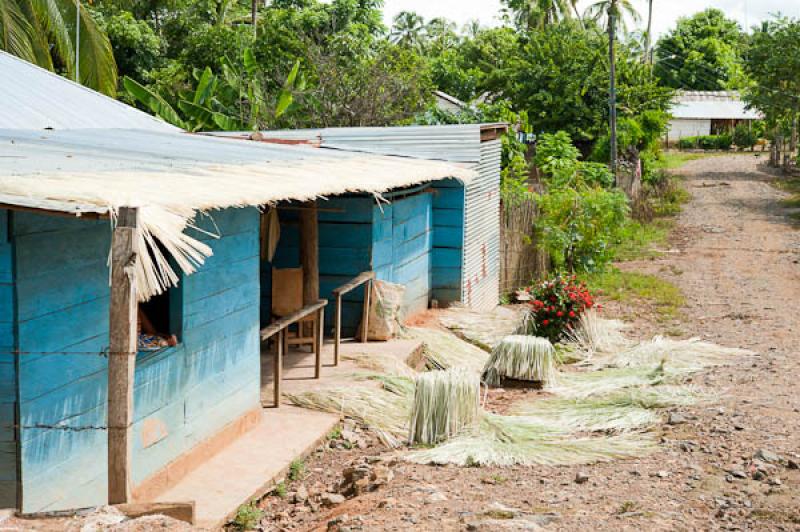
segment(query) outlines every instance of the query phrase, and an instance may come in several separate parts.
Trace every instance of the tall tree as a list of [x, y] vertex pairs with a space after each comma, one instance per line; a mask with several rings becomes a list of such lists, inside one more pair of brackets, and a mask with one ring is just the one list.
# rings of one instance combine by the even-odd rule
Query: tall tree
[[414, 12], [406, 11], [402, 11], [395, 16], [391, 33], [390, 38], [393, 43], [410, 48], [420, 48], [424, 45], [425, 27], [425, 22], [423, 17]]
[[438, 17], [430, 20], [425, 27], [426, 40], [438, 51], [454, 46], [458, 41], [458, 37], [456, 33], [456, 24], [443, 17]]
[[663, 83], [671, 87], [698, 90], [723, 90], [740, 88], [745, 82], [741, 54], [745, 44], [745, 37], [736, 21], [726, 18], [724, 13], [717, 9], [708, 9], [690, 17], [679, 19], [675, 28], [659, 39], [655, 48], [655, 63], [656, 73]]
[[84, 4], [73, 0], [0, 0], [0, 48], [51, 71], [57, 66], [62, 67], [66, 75], [74, 80], [78, 74], [80, 83], [107, 94], [114, 95], [117, 87], [117, 70], [110, 42], [105, 34], [97, 25]]
[[514, 22], [517, 27], [521, 29], [527, 30], [536, 28], [540, 29], [564, 19], [571, 18], [573, 12], [577, 15], [576, 0], [502, 0], [506, 7], [506, 11], [511, 13]]
[[745, 67], [753, 82], [746, 89], [744, 97], [748, 104], [764, 113], [765, 117], [773, 124], [792, 130], [792, 149], [797, 150], [797, 122], [800, 117], [800, 20], [781, 17], [764, 23], [763, 27], [752, 35], [751, 42], [745, 57]]
[[628, 29], [626, 19], [630, 19], [635, 23], [639, 22], [641, 18], [637, 10], [633, 5], [632, 0], [600, 0], [590, 5], [586, 10], [584, 17], [593, 20], [602, 27], [607, 29], [610, 21], [609, 14], [613, 13], [616, 26], [615, 30], [621, 33], [626, 33]]
[[648, 7], [647, 24], [645, 36], [644, 52], [646, 62], [652, 63], [651, 45], [652, 43], [652, 30], [653, 8], [653, 0], [648, 0]]

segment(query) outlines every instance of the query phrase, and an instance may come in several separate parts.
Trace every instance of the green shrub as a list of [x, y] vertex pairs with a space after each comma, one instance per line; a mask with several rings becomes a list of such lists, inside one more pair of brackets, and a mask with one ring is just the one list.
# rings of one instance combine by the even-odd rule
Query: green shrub
[[733, 143], [740, 149], [750, 148], [752, 150], [756, 143], [758, 138], [753, 128], [747, 124], [741, 123], [735, 127], [733, 134]]
[[607, 165], [603, 163], [587, 162], [580, 162], [577, 168], [579, 179], [582, 183], [588, 186], [600, 186], [606, 188], [612, 187], [614, 182], [614, 176]]
[[732, 135], [725, 133], [727, 134], [721, 134], [716, 136], [715, 141], [716, 145], [716, 149], [729, 151], [733, 143]]
[[545, 183], [551, 187], [559, 187], [569, 186], [574, 179], [578, 164], [579, 151], [573, 144], [569, 135], [563, 131], [559, 131], [553, 134], [542, 134], [537, 142], [534, 163], [541, 172]]
[[536, 226], [540, 244], [549, 254], [556, 268], [566, 268], [570, 270], [593, 271], [604, 268], [613, 257], [614, 242], [629, 213], [627, 198], [621, 191], [611, 191], [600, 188], [585, 188], [578, 190], [572, 188], [554, 189], [537, 197], [540, 214]]
[[690, 137], [686, 137], [679, 140], [679, 148], [682, 149], [698, 149], [697, 148], [705, 150], [729, 150], [733, 142], [733, 137], [729, 134], [722, 134], [718, 135], [707, 135]]

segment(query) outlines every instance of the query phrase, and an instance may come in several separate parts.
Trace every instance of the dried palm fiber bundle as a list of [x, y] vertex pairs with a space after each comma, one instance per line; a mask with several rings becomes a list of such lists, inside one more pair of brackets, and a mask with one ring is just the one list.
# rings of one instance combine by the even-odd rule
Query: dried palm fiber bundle
[[426, 372], [419, 375], [416, 379], [416, 385], [410, 420], [409, 443], [429, 445], [437, 444], [474, 427], [479, 418], [480, 404], [480, 383], [477, 374], [466, 369], [455, 368], [446, 370]]
[[557, 371], [556, 364], [556, 352], [550, 341], [545, 338], [526, 335], [511, 335], [505, 337], [493, 350], [482, 372], [482, 381], [491, 386], [499, 386], [503, 378], [539, 382], [549, 387], [555, 383]]
[[486, 413], [482, 417], [479, 427], [474, 432], [463, 434], [433, 448], [411, 452], [405, 455], [406, 460], [414, 463], [427, 464], [471, 466], [556, 465], [584, 464], [643, 456], [655, 450], [656, 446], [652, 435], [643, 433], [626, 433], [614, 436], [592, 437], [570, 437], [555, 427], [547, 428], [524, 416], [503, 416]]
[[408, 423], [414, 392], [414, 381], [406, 377], [382, 375], [375, 375], [370, 378], [381, 386], [370, 385], [352, 386], [305, 392], [297, 394], [286, 394], [287, 398], [297, 406], [351, 417], [375, 433], [384, 444], [393, 448], [401, 446], [408, 433]]
[[507, 335], [516, 334], [519, 329], [524, 312], [522, 308], [510, 308], [498, 306], [487, 312], [480, 312], [461, 306], [453, 306], [439, 313], [439, 320], [441, 324], [465, 340], [489, 352]]
[[618, 320], [612, 320], [600, 318], [594, 309], [588, 309], [580, 315], [577, 325], [573, 329], [566, 332], [565, 344], [573, 349], [576, 354], [581, 358], [589, 360], [597, 353], [613, 353], [626, 348], [630, 346], [632, 342], [624, 336], [623, 331], [625, 324]]
[[404, 336], [423, 341], [423, 353], [426, 369], [433, 370], [441, 370], [456, 367], [467, 369], [477, 374], [481, 372], [489, 356], [487, 352], [471, 343], [461, 339], [453, 333], [443, 329], [421, 328], [406, 328]]
[[651, 365], [663, 361], [672, 368], [688, 372], [696, 372], [708, 367], [726, 364], [738, 358], [752, 355], [751, 351], [735, 348], [724, 347], [695, 338], [684, 340], [667, 339], [661, 336], [656, 336], [650, 340], [642, 342], [634, 346], [598, 357], [592, 362], [598, 366], [625, 367], [635, 367]]
[[522, 401], [512, 406], [512, 413], [525, 416], [537, 423], [558, 427], [573, 432], [617, 430], [630, 430], [652, 426], [660, 422], [661, 418], [656, 410], [678, 406], [687, 406], [702, 401], [709, 400], [711, 396], [688, 387], [669, 385], [660, 386], [643, 386], [618, 390], [605, 395], [575, 398], [553, 398]]
[[401, 360], [394, 356], [374, 352], [370, 353], [353, 353], [341, 355], [342, 360], [351, 361], [359, 368], [371, 371], [367, 375], [376, 373], [404, 377], [412, 379], [416, 376], [417, 372], [408, 365], [405, 361]]

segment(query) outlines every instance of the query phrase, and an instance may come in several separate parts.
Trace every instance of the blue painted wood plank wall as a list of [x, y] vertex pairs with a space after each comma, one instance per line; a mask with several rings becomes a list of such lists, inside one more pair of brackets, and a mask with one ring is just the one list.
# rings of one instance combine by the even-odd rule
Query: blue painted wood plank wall
[[14, 350], [15, 344], [14, 311], [15, 307], [14, 296], [13, 251], [9, 236], [10, 213], [6, 210], [0, 209], [0, 507], [7, 508], [16, 506], [17, 482], [17, 435], [14, 427], [16, 414], [17, 396], [17, 385]]
[[432, 256], [432, 298], [445, 305], [462, 300], [461, 287], [462, 287], [464, 208], [464, 187], [462, 183], [454, 179], [447, 179], [433, 183], [434, 194], [433, 205], [433, 224], [434, 238]]
[[[101, 354], [108, 348], [108, 269], [106, 263], [110, 240], [109, 223], [20, 214], [14, 229], [17, 263], [20, 351], [32, 353], [23, 357], [19, 367], [23, 500], [23, 511], [39, 511], [92, 505], [106, 502], [106, 437], [107, 359]], [[215, 253], [198, 272], [183, 279], [179, 288], [183, 334], [179, 346], [156, 353], [140, 353], [135, 374], [133, 476], [137, 484], [259, 403], [259, 341], [258, 212], [254, 209], [230, 209], [212, 213], [214, 221], [200, 218], [199, 225], [221, 235], [217, 240], [203, 235]], [[35, 428], [40, 425], [60, 428]]]
[[[330, 302], [325, 314], [326, 334], [332, 334], [334, 310], [332, 291], [362, 272], [370, 269], [372, 238], [372, 208], [375, 203], [372, 197], [344, 196], [318, 202], [319, 240], [320, 296]], [[281, 237], [273, 262], [263, 261], [261, 267], [262, 293], [262, 325], [270, 322], [272, 268], [295, 268], [300, 266], [298, 212], [293, 210], [279, 209], [281, 228]], [[352, 336], [356, 331], [361, 318], [363, 299], [363, 290], [357, 289], [344, 296], [342, 329], [345, 336]]]
[[391, 200], [390, 208], [377, 206], [373, 206], [374, 240], [372, 260], [378, 279], [404, 285], [406, 289], [404, 296], [403, 310], [405, 314], [415, 313], [428, 308], [431, 291], [431, 266], [434, 235], [433, 231], [432, 194], [425, 191], [413, 195]]

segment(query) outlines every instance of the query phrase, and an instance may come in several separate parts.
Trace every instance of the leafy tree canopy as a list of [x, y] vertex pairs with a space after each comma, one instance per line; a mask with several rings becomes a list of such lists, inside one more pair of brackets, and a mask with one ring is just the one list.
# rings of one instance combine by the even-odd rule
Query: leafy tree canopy
[[711, 8], [691, 16], [679, 19], [676, 28], [660, 38], [655, 47], [656, 65], [656, 74], [663, 83], [674, 88], [700, 90], [731, 90], [741, 88], [745, 82], [741, 53], [746, 43], [746, 38], [736, 21], [726, 18], [722, 10]]
[[753, 34], [751, 44], [745, 56], [745, 67], [753, 82], [745, 92], [745, 100], [752, 106], [762, 111], [770, 122], [787, 124], [800, 116], [800, 20], [780, 17], [763, 24], [761, 28]]

